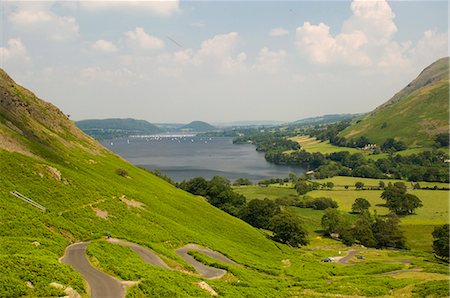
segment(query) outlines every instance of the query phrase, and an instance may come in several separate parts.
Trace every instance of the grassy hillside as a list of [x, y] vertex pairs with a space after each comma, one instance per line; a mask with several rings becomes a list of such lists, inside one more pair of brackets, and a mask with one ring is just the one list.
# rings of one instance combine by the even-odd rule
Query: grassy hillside
[[433, 144], [435, 135], [441, 133], [449, 133], [449, 57], [438, 60], [428, 67], [414, 80], [392, 98], [359, 121], [355, 123], [343, 131], [340, 135], [347, 138], [353, 138], [364, 136], [376, 144], [381, 144], [388, 138], [393, 138], [403, 141], [410, 147], [421, 146], [429, 146]]
[[147, 134], [154, 134], [163, 132], [162, 129], [144, 120], [139, 120], [128, 118], [130, 119], [97, 119], [77, 121], [76, 124], [79, 128], [87, 134], [95, 138], [100, 139], [106, 139], [110, 138], [126, 136], [130, 135]]
[[[101, 146], [91, 138], [85, 135], [57, 108], [37, 98], [29, 91], [15, 84], [4, 72], [0, 72], [0, 297], [44, 297], [65, 295], [62, 291], [52, 286], [52, 282], [72, 287], [85, 296], [87, 289], [80, 275], [70, 267], [58, 261], [68, 244], [81, 240], [93, 240], [88, 248], [89, 259], [97, 267], [123, 280], [140, 280], [139, 284], [129, 288], [127, 297], [203, 297], [206, 293], [194, 284], [204, 279], [192, 273], [192, 268], [175, 253], [175, 249], [190, 243], [200, 244], [222, 253], [241, 265], [215, 264], [229, 271], [223, 278], [207, 282], [223, 297], [263, 297], [316, 296], [325, 297], [331, 294], [371, 296], [392, 295], [405, 290], [410, 292], [418, 286], [427, 288], [429, 280], [419, 276], [398, 279], [379, 274], [405, 268], [397, 255], [350, 266], [322, 263], [319, 259], [345, 249], [342, 245], [295, 249], [273, 242], [262, 232], [208, 204], [203, 198], [194, 196], [178, 189], [142, 169], [135, 167]], [[146, 264], [129, 248], [119, 247], [101, 240], [108, 230], [113, 236], [146, 246], [152, 249], [177, 270], [168, 271]], [[431, 267], [423, 265], [423, 256], [409, 256], [424, 270], [445, 279], [447, 267], [433, 262]], [[45, 213], [11, 195], [10, 191], [17, 191], [46, 207]], [[445, 284], [437, 284], [438, 289], [445, 289]], [[122, 169], [123, 176], [116, 174], [117, 169]]]

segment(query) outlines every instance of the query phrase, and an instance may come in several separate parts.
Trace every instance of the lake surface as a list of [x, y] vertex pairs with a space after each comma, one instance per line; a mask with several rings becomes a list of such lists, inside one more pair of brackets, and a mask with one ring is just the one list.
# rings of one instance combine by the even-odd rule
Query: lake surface
[[264, 159], [264, 153], [255, 151], [255, 146], [248, 144], [232, 144], [233, 138], [223, 137], [207, 138], [190, 135], [132, 137], [101, 141], [104, 146], [136, 165], [152, 170], [159, 170], [177, 182], [199, 176], [209, 179], [217, 175], [233, 180], [239, 178], [245, 178], [255, 181], [272, 178], [286, 178], [290, 172], [301, 174], [305, 172], [304, 168], [277, 165], [269, 163]]

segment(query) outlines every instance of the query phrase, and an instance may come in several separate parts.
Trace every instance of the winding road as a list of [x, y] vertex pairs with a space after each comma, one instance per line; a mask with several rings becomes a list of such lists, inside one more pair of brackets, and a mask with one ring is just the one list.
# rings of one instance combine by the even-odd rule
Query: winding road
[[[86, 249], [89, 242], [81, 242], [70, 245], [66, 249], [65, 254], [61, 259], [62, 262], [72, 266], [77, 271], [80, 273], [89, 285], [90, 289], [90, 296], [93, 298], [124, 298], [126, 293], [126, 285], [130, 285], [130, 282], [121, 281], [93, 267], [89, 262], [86, 256]], [[188, 254], [189, 251], [194, 250], [204, 254], [221, 262], [236, 265], [236, 263], [220, 253], [214, 251], [210, 249], [193, 244], [189, 244], [176, 250], [176, 253], [196, 269], [197, 272], [206, 279], [216, 279], [221, 277], [226, 274], [226, 270], [212, 267], [205, 265], [198, 261]], [[126, 246], [134, 250], [146, 263], [154, 265], [167, 270], [175, 270], [170, 267], [157, 255], [149, 249], [134, 243], [119, 239], [111, 238], [106, 240], [114, 244]]]
[[333, 257], [333, 262], [343, 264], [348, 264], [348, 261], [356, 255], [359, 251], [357, 250], [349, 250], [347, 253], [347, 255], [342, 257]]
[[210, 279], [216, 279], [221, 277], [226, 274], [227, 271], [222, 269], [217, 268], [208, 266], [196, 260], [190, 255], [188, 253], [189, 251], [194, 250], [204, 254], [208, 256], [224, 263], [233, 264], [235, 265], [236, 263], [225, 256], [217, 252], [211, 250], [207, 248], [201, 247], [195, 244], [188, 244], [183, 247], [176, 250], [176, 253], [180, 256], [187, 262], [195, 268], [197, 272], [205, 278]]
[[83, 276], [89, 285], [92, 298], [121, 298], [125, 297], [125, 286], [117, 279], [105, 273], [94, 268], [87, 259], [86, 254], [86, 248], [89, 242], [83, 242], [79, 243], [73, 244], [66, 248], [65, 254], [61, 260], [62, 262], [70, 265]]
[[107, 239], [108, 242], [115, 244], [126, 246], [134, 250], [146, 263], [154, 265], [164, 269], [170, 270], [174, 270], [166, 264], [161, 258], [150, 250], [140, 245], [126, 241], [114, 238]]

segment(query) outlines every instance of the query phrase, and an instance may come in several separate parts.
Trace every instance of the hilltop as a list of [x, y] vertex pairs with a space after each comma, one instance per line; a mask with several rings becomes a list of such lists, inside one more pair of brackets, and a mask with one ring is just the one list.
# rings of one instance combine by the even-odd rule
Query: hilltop
[[206, 132], [216, 130], [216, 128], [208, 123], [201, 121], [194, 121], [179, 128], [177, 129], [181, 131], [200, 132]]
[[375, 109], [343, 131], [339, 134], [348, 139], [364, 136], [376, 144], [382, 144], [386, 139], [391, 138], [402, 141], [410, 147], [425, 146], [429, 146], [433, 145], [435, 136], [440, 133], [449, 133], [449, 58], [447, 57], [438, 60], [423, 70], [416, 79], [415, 79], [385, 103]]
[[138, 120], [129, 118], [125, 119], [119, 119], [116, 118], [112, 119], [97, 119], [85, 120], [77, 121], [76, 124], [82, 131], [91, 136], [97, 139], [107, 139], [126, 136], [133, 135], [138, 135], [155, 134], [163, 132], [161, 128], [144, 120]]

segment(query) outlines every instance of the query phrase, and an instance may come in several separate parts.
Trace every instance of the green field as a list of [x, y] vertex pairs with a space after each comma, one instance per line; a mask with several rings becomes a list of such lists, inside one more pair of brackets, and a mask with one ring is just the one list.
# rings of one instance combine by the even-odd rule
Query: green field
[[[410, 189], [409, 192], [417, 196], [421, 199], [424, 206], [416, 210], [416, 214], [407, 216], [401, 218], [401, 225], [407, 237], [409, 245], [414, 248], [425, 250], [430, 250], [432, 239], [431, 233], [435, 226], [444, 224], [449, 222], [449, 198], [450, 192], [443, 190], [414, 190]], [[317, 190], [308, 192], [307, 196], [318, 197], [329, 197], [338, 202], [339, 209], [349, 213], [356, 198], [361, 197], [367, 199], [371, 204], [370, 210], [373, 214], [374, 211], [381, 215], [386, 214], [390, 211], [382, 205], [385, 203], [380, 197], [382, 190], [357, 190], [352, 186], [348, 190], [344, 189], [344, 185], [354, 185], [355, 181], [361, 181], [367, 186], [378, 186], [379, 180], [349, 177], [335, 177], [316, 181], [322, 183], [328, 181], [332, 181], [337, 186], [332, 190]], [[280, 197], [295, 196], [297, 191], [291, 188], [271, 186], [267, 187], [253, 186], [234, 187], [234, 190], [246, 196], [247, 200], [268, 198], [275, 199]], [[313, 232], [321, 229], [320, 224], [320, 219], [323, 214], [323, 211], [290, 207], [303, 221], [309, 232]], [[428, 183], [419, 182], [423, 186], [434, 186], [443, 187], [448, 185], [444, 183]], [[393, 182], [398, 180], [390, 180]]]
[[[388, 154], [383, 153], [379, 154], [372, 154], [372, 152], [350, 147], [342, 147], [331, 144], [329, 141], [321, 141], [309, 136], [302, 135], [300, 136], [290, 138], [290, 140], [298, 142], [305, 151], [310, 153], [317, 152], [324, 154], [330, 154], [336, 152], [340, 152], [347, 151], [352, 154], [359, 153], [363, 154], [367, 158], [371, 160], [377, 160], [383, 158], [387, 158]], [[396, 152], [398, 154], [404, 156], [421, 153], [421, 152], [433, 150], [433, 148], [429, 147], [423, 147], [419, 148], [412, 148]], [[448, 152], [448, 150], [442, 149], [438, 149], [442, 151]]]
[[[378, 187], [380, 181], [383, 181], [386, 186], [389, 182], [393, 183], [398, 182], [403, 182], [409, 188], [413, 188], [411, 182], [395, 179], [381, 179], [363, 178], [357, 177], [337, 176], [333, 176], [335, 177], [325, 179], [313, 180], [320, 183], [329, 182], [333, 182], [336, 189], [343, 188], [348, 185], [350, 190], [355, 188], [355, 182], [363, 182], [365, 187]], [[420, 181], [419, 183], [421, 187], [432, 187], [436, 186], [439, 188], [449, 188], [450, 184], [446, 183], [434, 182], [428, 182]]]

